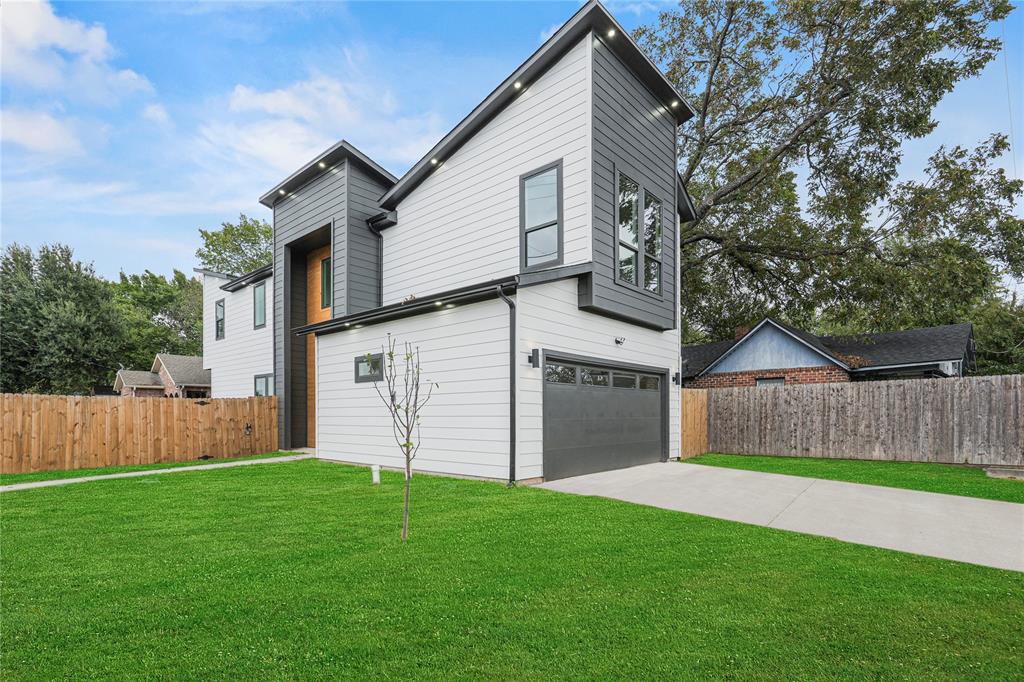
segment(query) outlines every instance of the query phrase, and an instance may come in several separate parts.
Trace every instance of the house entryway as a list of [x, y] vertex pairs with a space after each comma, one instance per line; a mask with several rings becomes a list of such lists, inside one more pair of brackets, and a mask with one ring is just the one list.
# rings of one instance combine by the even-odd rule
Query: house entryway
[[584, 474], [628, 467], [660, 461], [667, 457], [667, 389], [664, 375], [658, 372], [603, 365], [596, 361], [576, 362], [546, 356], [544, 364], [543, 435], [544, 459], [544, 478], [549, 481]]
[[627, 470], [592, 474], [540, 484], [541, 488], [577, 494], [611, 498], [639, 504], [792, 531], [831, 537], [844, 541], [999, 568], [1024, 571], [1024, 505], [1007, 502], [784, 475], [671, 462], [634, 467]]

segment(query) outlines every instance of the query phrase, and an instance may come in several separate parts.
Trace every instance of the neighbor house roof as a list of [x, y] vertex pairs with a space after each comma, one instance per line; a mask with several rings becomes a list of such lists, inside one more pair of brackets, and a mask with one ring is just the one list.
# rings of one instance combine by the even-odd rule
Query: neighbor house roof
[[765, 318], [762, 322], [737, 339], [683, 347], [681, 353], [681, 373], [684, 378], [695, 377], [705, 372], [765, 324], [772, 324], [839, 365], [852, 371], [867, 371], [884, 367], [916, 365], [959, 360], [971, 354], [972, 325], [967, 323], [883, 333], [820, 337], [772, 318]]
[[397, 178], [347, 141], [342, 140], [314, 158], [273, 188], [260, 197], [259, 201], [264, 205], [272, 208], [276, 200], [286, 196], [319, 174], [333, 167], [343, 160], [350, 160], [358, 163], [375, 176], [384, 184], [389, 187], [396, 182]]
[[114, 385], [114, 390], [120, 390], [120, 386], [135, 387], [149, 387], [162, 388], [163, 384], [158, 374], [150, 371], [120, 369], [117, 373]]
[[381, 199], [381, 206], [386, 209], [394, 209], [401, 200], [428, 176], [436, 162], [443, 162], [512, 101], [523, 90], [515, 88], [516, 81], [527, 87], [560, 58], [588, 32], [592, 31], [606, 38], [609, 46], [631, 69], [680, 124], [692, 117], [695, 113], [667, 78], [633, 40], [628, 33], [597, 0], [590, 0], [551, 36], [519, 67], [493, 91], [387, 191]]
[[202, 387], [211, 385], [211, 371], [202, 367], [203, 361], [201, 356], [186, 356], [160, 353], [156, 357], [152, 368], [152, 372], [158, 372], [160, 363], [165, 368], [176, 386], [185, 386]]

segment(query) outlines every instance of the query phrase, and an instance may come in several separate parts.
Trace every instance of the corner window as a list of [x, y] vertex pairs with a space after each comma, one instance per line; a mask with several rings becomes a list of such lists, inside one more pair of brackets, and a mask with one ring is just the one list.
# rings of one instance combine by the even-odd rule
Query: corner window
[[225, 338], [225, 299], [220, 299], [215, 302], [215, 339], [220, 340]]
[[572, 366], [555, 363], [546, 363], [544, 370], [545, 381], [549, 383], [576, 384], [576, 368]]
[[264, 375], [257, 375], [254, 379], [254, 395], [258, 397], [265, 396], [273, 396], [275, 392], [274, 389], [274, 374], [266, 374]]
[[354, 379], [356, 383], [373, 382], [383, 380], [383, 353], [369, 354], [356, 357], [355, 360]]
[[320, 267], [321, 291], [321, 308], [326, 308], [330, 306], [332, 302], [332, 285], [331, 268], [332, 260], [330, 256], [321, 260]]
[[257, 283], [253, 288], [253, 295], [254, 315], [253, 319], [254, 329], [265, 327], [266, 323], [266, 296], [265, 281]]
[[768, 378], [756, 378], [756, 386], [762, 386], [785, 385], [785, 377], [770, 377]]
[[662, 281], [663, 204], [657, 197], [649, 193], [627, 175], [620, 172], [617, 176], [616, 226], [617, 232], [617, 277], [620, 282], [639, 287], [651, 293], [660, 294]]
[[526, 270], [560, 263], [562, 259], [562, 173], [561, 160], [546, 167], [520, 177], [521, 249], [521, 269]]

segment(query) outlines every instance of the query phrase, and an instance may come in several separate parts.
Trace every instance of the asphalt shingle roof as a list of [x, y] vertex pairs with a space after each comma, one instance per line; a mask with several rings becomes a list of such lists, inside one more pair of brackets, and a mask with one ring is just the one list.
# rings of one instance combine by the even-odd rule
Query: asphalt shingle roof
[[117, 373], [123, 384], [127, 386], [147, 386], [162, 387], [163, 385], [158, 375], [153, 372], [141, 370], [134, 370], [120, 369]]
[[211, 386], [211, 371], [202, 367], [203, 361], [201, 356], [186, 356], [160, 353], [156, 358], [161, 362], [177, 386]]
[[[968, 351], [973, 328], [970, 323], [921, 328], [886, 333], [820, 337], [770, 318], [771, 322], [792, 334], [825, 355], [857, 369], [907, 364], [926, 363], [961, 359]], [[682, 347], [682, 378], [696, 377], [740, 341], [732, 340]]]

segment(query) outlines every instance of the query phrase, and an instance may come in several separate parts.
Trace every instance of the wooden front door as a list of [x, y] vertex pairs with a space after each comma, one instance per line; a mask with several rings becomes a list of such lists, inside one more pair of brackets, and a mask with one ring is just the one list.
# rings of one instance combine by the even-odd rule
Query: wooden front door
[[[327, 245], [310, 252], [307, 258], [307, 285], [306, 310], [308, 323], [325, 321], [331, 318], [331, 309], [333, 290], [333, 272], [331, 266], [331, 246]], [[314, 335], [308, 335], [306, 339], [307, 347], [307, 447], [316, 447], [316, 356]]]

